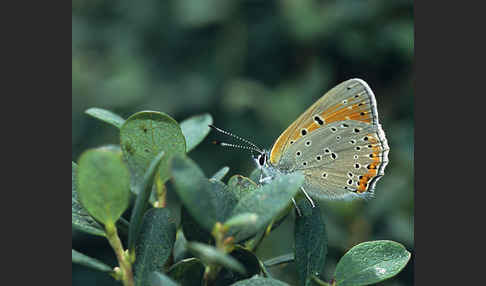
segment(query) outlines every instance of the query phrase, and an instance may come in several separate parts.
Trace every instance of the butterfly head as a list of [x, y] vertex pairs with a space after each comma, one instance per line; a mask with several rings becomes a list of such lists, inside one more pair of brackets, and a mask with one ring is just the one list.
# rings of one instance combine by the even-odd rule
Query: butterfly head
[[261, 168], [268, 167], [268, 161], [269, 155], [268, 151], [264, 150], [262, 150], [262, 151], [252, 155], [253, 158], [258, 168]]

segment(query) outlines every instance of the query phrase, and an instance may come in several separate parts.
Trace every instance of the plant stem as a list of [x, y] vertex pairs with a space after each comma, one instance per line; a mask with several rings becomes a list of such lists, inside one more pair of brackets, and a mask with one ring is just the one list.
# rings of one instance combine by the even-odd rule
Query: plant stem
[[157, 176], [155, 182], [156, 185], [157, 201], [154, 205], [154, 207], [163, 208], [166, 206], [166, 193], [167, 193], [165, 185], [159, 178], [159, 176]]
[[122, 272], [122, 281], [124, 286], [134, 286], [134, 280], [133, 275], [132, 266], [128, 259], [128, 257], [124, 250], [120, 239], [117, 232], [116, 226], [113, 224], [106, 224], [105, 228], [106, 230], [106, 236], [108, 240], [116, 255], [120, 268]]

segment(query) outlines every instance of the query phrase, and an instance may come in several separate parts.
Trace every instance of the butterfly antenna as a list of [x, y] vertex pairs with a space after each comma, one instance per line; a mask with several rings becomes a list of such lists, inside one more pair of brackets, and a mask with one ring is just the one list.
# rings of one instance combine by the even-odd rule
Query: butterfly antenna
[[256, 151], [260, 153], [262, 152], [260, 150], [256, 148], [251, 146], [247, 146], [234, 144], [218, 141], [214, 141], [211, 143], [225, 147], [237, 148], [241, 149], [250, 150], [253, 154], [253, 151]]
[[[226, 131], [214, 126], [215, 125], [210, 125], [208, 126], [212, 128], [219, 132], [228, 136], [230, 136], [248, 144], [252, 146], [254, 148], [242, 148], [246, 146], [244, 146], [231, 144], [227, 143], [219, 142], [219, 145], [224, 146], [228, 146], [233, 147], [246, 149], [258, 151], [259, 153], [263, 153], [264, 152], [260, 148], [250, 141], [246, 139], [242, 138], [227, 131]], [[224, 144], [226, 145], [221, 145]]]

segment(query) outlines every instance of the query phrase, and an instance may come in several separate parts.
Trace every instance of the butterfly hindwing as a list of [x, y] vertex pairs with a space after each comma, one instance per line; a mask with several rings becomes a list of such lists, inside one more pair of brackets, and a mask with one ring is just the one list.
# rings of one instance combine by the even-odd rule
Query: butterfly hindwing
[[334, 198], [345, 198], [349, 196], [365, 196], [373, 191], [374, 185], [381, 176], [388, 161], [388, 146], [384, 133], [378, 120], [375, 98], [371, 90], [365, 82], [359, 79], [352, 79], [340, 84], [328, 92], [309, 108], [277, 139], [270, 153], [270, 163], [276, 168], [284, 172], [302, 171], [307, 177], [303, 188], [315, 197]]

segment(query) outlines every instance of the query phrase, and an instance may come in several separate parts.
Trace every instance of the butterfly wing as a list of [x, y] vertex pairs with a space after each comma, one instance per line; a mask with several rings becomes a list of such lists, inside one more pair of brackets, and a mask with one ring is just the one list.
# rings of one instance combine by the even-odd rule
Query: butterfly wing
[[374, 94], [366, 83], [359, 79], [351, 79], [336, 86], [328, 92], [309, 108], [291, 125], [282, 134], [274, 144], [270, 153], [270, 164], [283, 172], [293, 172], [301, 169], [306, 176], [304, 187], [306, 191], [315, 197], [322, 198], [342, 198], [367, 195], [371, 193], [377, 180], [381, 177], [388, 160], [388, 153], [389, 149], [385, 135], [379, 123]]

